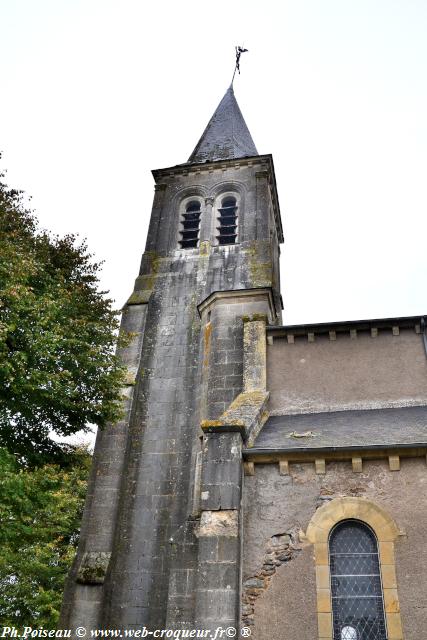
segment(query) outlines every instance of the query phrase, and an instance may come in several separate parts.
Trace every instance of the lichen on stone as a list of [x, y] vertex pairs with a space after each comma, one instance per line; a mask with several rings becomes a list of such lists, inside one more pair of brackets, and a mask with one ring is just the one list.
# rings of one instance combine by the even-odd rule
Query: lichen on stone
[[104, 582], [111, 554], [110, 552], [86, 552], [84, 554], [77, 573], [77, 582], [84, 584], [89, 584], [96, 585], [103, 584]]
[[251, 315], [244, 315], [243, 314], [242, 319], [244, 323], [249, 322], [256, 322], [260, 321], [267, 322], [268, 320], [267, 314], [259, 313], [255, 313]]
[[152, 289], [148, 290], [137, 290], [133, 292], [127, 301], [126, 305], [131, 305], [146, 304], [148, 303], [152, 293]]
[[136, 375], [134, 371], [127, 370], [125, 375], [124, 384], [128, 386], [134, 386], [136, 383]]

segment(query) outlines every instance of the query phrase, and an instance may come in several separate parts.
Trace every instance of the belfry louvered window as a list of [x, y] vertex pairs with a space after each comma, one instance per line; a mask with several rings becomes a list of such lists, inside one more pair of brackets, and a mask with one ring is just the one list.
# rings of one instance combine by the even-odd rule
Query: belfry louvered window
[[333, 640], [387, 640], [380, 569], [377, 542], [374, 534], [368, 526], [358, 520], [348, 520], [340, 523], [334, 528], [330, 536], [329, 545], [333, 623]]
[[180, 234], [182, 238], [178, 241], [181, 248], [194, 248], [198, 246], [200, 222], [201, 210], [201, 206], [199, 201], [193, 200], [188, 203], [185, 208], [185, 212], [182, 214]]
[[219, 245], [235, 244], [237, 236], [237, 203], [235, 197], [228, 196], [222, 200], [219, 210], [219, 216], [218, 220], [219, 226], [217, 226], [217, 240]]

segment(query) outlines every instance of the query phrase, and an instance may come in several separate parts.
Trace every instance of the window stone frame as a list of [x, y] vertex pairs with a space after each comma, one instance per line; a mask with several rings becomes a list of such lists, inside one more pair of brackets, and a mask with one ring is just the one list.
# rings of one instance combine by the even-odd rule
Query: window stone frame
[[[176, 233], [176, 244], [175, 248], [180, 251], [199, 251], [201, 242], [201, 231], [203, 218], [205, 211], [205, 199], [198, 193], [190, 194], [183, 197], [180, 201], [178, 215], [178, 227]], [[182, 237], [180, 232], [183, 231], [183, 222], [187, 207], [192, 201], [200, 203], [200, 214], [198, 232], [198, 238], [196, 247], [181, 247], [180, 242]]]
[[[219, 247], [226, 247], [235, 246], [241, 243], [241, 224], [242, 202], [240, 191], [237, 189], [229, 188], [218, 192], [215, 196], [213, 208], [211, 234], [212, 242], [212, 246]], [[236, 238], [234, 243], [220, 245], [217, 236], [217, 227], [219, 223], [219, 211], [222, 201], [228, 197], [233, 197], [236, 201], [236, 209], [237, 213], [236, 218]]]
[[345, 497], [334, 499], [319, 508], [313, 516], [307, 528], [306, 537], [308, 541], [314, 545], [314, 553], [316, 576], [318, 630], [318, 640], [333, 640], [331, 586], [329, 555], [329, 537], [333, 527], [343, 520], [352, 519], [358, 520], [370, 526], [377, 538], [388, 640], [403, 640], [403, 634], [396, 578], [394, 542], [399, 535], [399, 529], [389, 514], [381, 507], [368, 499], [352, 497]]

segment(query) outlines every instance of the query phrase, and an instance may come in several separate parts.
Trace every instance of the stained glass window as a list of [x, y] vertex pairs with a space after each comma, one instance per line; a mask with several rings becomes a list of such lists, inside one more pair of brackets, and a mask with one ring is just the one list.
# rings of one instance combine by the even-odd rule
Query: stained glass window
[[374, 534], [368, 526], [358, 520], [347, 520], [338, 524], [331, 532], [329, 543], [334, 640], [387, 640], [379, 560], [377, 542]]

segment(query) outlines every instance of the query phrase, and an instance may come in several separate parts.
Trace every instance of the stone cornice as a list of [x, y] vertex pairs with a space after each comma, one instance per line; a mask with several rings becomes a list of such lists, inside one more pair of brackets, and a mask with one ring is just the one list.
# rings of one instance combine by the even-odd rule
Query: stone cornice
[[221, 160], [202, 163], [187, 163], [159, 169], [152, 170], [152, 174], [156, 182], [161, 178], [179, 175], [197, 174], [217, 170], [232, 168], [238, 168], [248, 166], [260, 166], [264, 165], [267, 170], [272, 162], [272, 154], [266, 154], [235, 159]]
[[272, 319], [276, 317], [276, 313], [272, 288], [266, 287], [264, 288], [238, 289], [234, 290], [216, 291], [213, 292], [198, 305], [198, 311], [201, 318], [203, 312], [207, 310], [211, 305], [220, 300], [234, 299], [258, 296], [267, 296], [270, 310], [270, 315]]
[[378, 330], [388, 330], [394, 335], [398, 335], [399, 329], [413, 329], [417, 334], [421, 333], [422, 318], [425, 316], [411, 316], [407, 317], [403, 317], [361, 320], [354, 320], [339, 322], [275, 326], [267, 326], [267, 335], [276, 338], [287, 338], [290, 342], [294, 336], [312, 336], [313, 338], [308, 340], [312, 342], [315, 335], [329, 334], [330, 339], [334, 341], [336, 333], [348, 333], [352, 337], [356, 337], [358, 331], [371, 331], [372, 337], [376, 337]]

